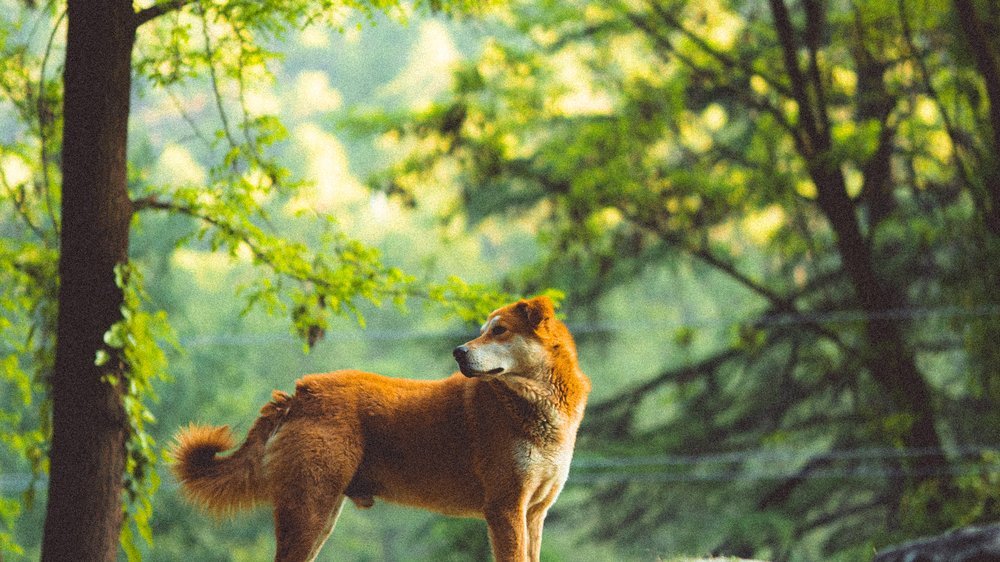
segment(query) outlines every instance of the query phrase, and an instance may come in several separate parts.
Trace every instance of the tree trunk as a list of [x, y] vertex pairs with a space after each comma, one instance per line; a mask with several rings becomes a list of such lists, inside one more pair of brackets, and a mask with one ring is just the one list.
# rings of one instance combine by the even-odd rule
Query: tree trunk
[[987, 24], [981, 16], [972, 0], [953, 0], [959, 20], [959, 26], [963, 31], [971, 53], [984, 84], [989, 105], [989, 122], [992, 134], [992, 157], [987, 159], [984, 174], [984, 184], [987, 200], [982, 203], [985, 225], [996, 236], [1000, 236], [1000, 159], [997, 155], [1000, 150], [1000, 52]]
[[[907, 447], [940, 451], [941, 443], [934, 425], [935, 416], [930, 388], [917, 368], [912, 351], [907, 345], [897, 322], [885, 314], [905, 306], [904, 292], [880, 280], [868, 240], [864, 236], [853, 202], [848, 194], [844, 177], [838, 166], [831, 158], [832, 141], [824, 100], [824, 88], [816, 60], [817, 45], [811, 45], [813, 71], [805, 75], [799, 67], [799, 50], [785, 0], [770, 0], [771, 12], [795, 99], [799, 106], [800, 116], [798, 151], [805, 161], [817, 189], [817, 203], [829, 222], [834, 233], [839, 256], [856, 294], [860, 305], [868, 317], [865, 333], [869, 356], [865, 358], [875, 382], [888, 396], [899, 413], [909, 416], [911, 423], [901, 438]], [[810, 37], [819, 35], [823, 27], [823, 11], [815, 4], [806, 3], [807, 25]], [[923, 472], [936, 472], [947, 462], [942, 453], [930, 455], [919, 469]], [[883, 172], [876, 168], [865, 170], [876, 175], [865, 177], [866, 181], [886, 181], [875, 176]]]
[[862, 234], [860, 225], [840, 171], [821, 164], [812, 164], [811, 174], [817, 186], [818, 204], [830, 223], [836, 237], [836, 245], [845, 270], [855, 290], [860, 306], [869, 317], [866, 323], [866, 335], [869, 355], [866, 359], [875, 381], [885, 392], [899, 412], [909, 416], [911, 423], [908, 430], [901, 436], [905, 446], [929, 452], [919, 468], [922, 473], [935, 473], [947, 463], [941, 451], [941, 443], [934, 424], [935, 416], [931, 391], [916, 365], [912, 352], [907, 345], [897, 320], [886, 313], [902, 309], [906, 303], [901, 293], [883, 282], [877, 276], [874, 259], [868, 242]]
[[122, 517], [122, 495], [127, 425], [118, 389], [101, 379], [109, 371], [95, 366], [95, 353], [103, 344], [103, 333], [121, 317], [122, 292], [115, 284], [114, 266], [126, 261], [131, 207], [127, 191], [126, 154], [131, 78], [131, 54], [135, 32], [132, 0], [69, 0], [65, 76], [62, 172], [63, 176], [59, 304], [55, 366], [51, 381], [53, 431], [50, 455], [50, 482], [42, 551], [42, 561], [116, 561]]

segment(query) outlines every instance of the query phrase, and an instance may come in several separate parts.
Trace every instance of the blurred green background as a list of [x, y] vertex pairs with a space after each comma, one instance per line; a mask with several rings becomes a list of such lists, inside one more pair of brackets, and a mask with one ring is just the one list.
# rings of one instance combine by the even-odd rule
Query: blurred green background
[[[316, 25], [257, 40], [280, 54], [238, 92], [226, 81], [216, 89], [250, 115], [277, 115], [288, 133], [271, 151], [305, 186], [267, 201], [268, 227], [290, 239], [316, 240], [318, 218], [331, 217], [338, 230], [381, 251], [382, 261], [421, 279], [457, 278], [519, 295], [557, 289], [594, 389], [569, 481], [546, 524], [542, 560], [650, 560], [679, 555], [732, 554], [778, 560], [862, 560], [887, 544], [965, 524], [996, 520], [1000, 509], [998, 374], [1000, 208], [993, 94], [965, 34], [958, 2], [791, 2], [784, 29], [777, 3], [713, 2], [514, 2], [462, 17], [396, 10], [391, 16], [346, 16], [339, 30]], [[350, 317], [331, 318], [322, 339], [307, 351], [285, 317], [247, 306], [245, 291], [259, 275], [247, 254], [219, 252], [190, 217], [143, 214], [132, 231], [131, 256], [144, 274], [148, 311], [165, 310], [178, 341], [166, 348], [169, 380], [157, 383], [150, 434], [161, 447], [189, 420], [246, 430], [273, 389], [290, 391], [300, 375], [350, 367], [403, 377], [440, 378], [454, 371], [450, 350], [471, 337], [476, 328], [419, 297], [401, 307], [360, 304], [364, 327]], [[203, 74], [164, 87], [149, 79], [136, 81], [128, 158], [136, 186], [197, 186], [212, 177], [218, 151], [206, 149], [220, 124], [215, 100]], [[347, 506], [319, 560], [487, 560], [486, 526], [377, 502], [369, 511]], [[162, 483], [153, 498], [152, 544], [139, 543], [145, 560], [270, 560], [274, 528], [266, 508], [217, 522], [184, 503], [161, 461]], [[16, 430], [38, 424], [31, 408], [6, 430], [0, 453], [0, 489], [11, 546], [5, 559], [37, 559], [44, 516], [44, 476], [31, 502], [22, 493], [32, 480], [30, 463], [17, 454]], [[8, 238], [20, 231], [14, 187], [37, 172], [12, 149], [24, 133], [13, 110], [0, 118], [5, 209], [0, 228]], [[21, 27], [3, 36], [11, 56], [18, 41], [39, 53], [45, 38], [55, 16], [7, 1]], [[0, 410], [22, 410], [14, 375], [0, 378]], [[1000, 31], [995, 3], [973, 3], [985, 31]], [[161, 36], [137, 47], [147, 54], [170, 44]], [[16, 340], [16, 316], [9, 315], [8, 337]], [[985, 33], [995, 55], [1000, 33]], [[3, 356], [19, 353], [8, 341]]]

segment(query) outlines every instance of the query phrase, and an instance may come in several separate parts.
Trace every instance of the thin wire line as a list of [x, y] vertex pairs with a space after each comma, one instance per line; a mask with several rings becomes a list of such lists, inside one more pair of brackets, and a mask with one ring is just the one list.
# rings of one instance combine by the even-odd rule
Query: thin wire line
[[886, 478], [928, 477], [933, 476], [956, 475], [962, 476], [981, 473], [983, 469], [976, 467], [928, 467], [905, 470], [882, 467], [860, 466], [862, 467], [818, 469], [803, 473], [797, 470], [781, 471], [757, 471], [743, 472], [734, 470], [704, 473], [679, 473], [663, 472], [641, 473], [609, 473], [579, 474], [571, 473], [566, 485], [582, 485], [636, 483], [679, 483], [702, 482], [753, 482], [767, 480], [781, 480], [793, 478], [800, 478], [808, 480], [824, 479], [833, 480], [873, 480]]
[[[708, 482], [743, 482], [794, 478], [863, 480], [903, 477], [976, 474], [985, 471], [1000, 472], [1000, 466], [983, 461], [962, 465], [919, 467], [909, 470], [903, 470], [881, 466], [834, 467], [803, 471], [799, 468], [791, 469], [709, 470], [701, 472], [694, 470], [672, 471], [663, 469], [671, 467], [709, 467], [728, 463], [791, 460], [883, 460], [907, 458], [914, 459], [939, 454], [941, 450], [934, 448], [910, 448], [906, 449], [870, 448], [831, 451], [826, 453], [811, 454], [789, 448], [773, 450], [753, 450], [703, 455], [668, 455], [637, 457], [585, 457], [574, 460], [567, 485], [631, 483]], [[29, 472], [0, 475], [0, 493], [21, 492], [34, 480], [37, 486], [47, 486], [47, 477], [43, 475], [35, 480]], [[969, 445], [946, 450], [945, 453], [958, 457], [951, 459], [956, 462], [971, 456], [991, 452], [1000, 452], [1000, 445]], [[178, 486], [171, 474], [164, 471], [162, 482], [168, 490]], [[657, 468], [661, 470], [645, 472], [622, 470], [637, 467]], [[594, 470], [608, 467], [616, 470]]]
[[816, 453], [810, 453], [802, 449], [785, 448], [781, 449], [760, 449], [698, 455], [658, 455], [627, 457], [586, 457], [575, 459], [573, 463], [575, 468], [584, 469], [613, 467], [666, 466], [684, 466], [755, 461], [826, 460], [856, 460], [917, 458], [933, 456], [941, 454], [963, 457], [994, 451], [1000, 452], [1000, 444], [995, 445], [969, 445], [946, 449], [932, 448], [875, 448], [845, 449]]
[[[849, 310], [809, 313], [768, 315], [755, 321], [749, 320], [744, 322], [728, 320], [676, 323], [676, 327], [701, 328], [712, 328], [748, 325], [758, 327], [803, 325], [816, 323], [839, 324], [857, 323], [869, 320], [913, 320], [933, 317], [946, 318], [976, 318], [1000, 316], [1000, 304], [985, 304], [973, 307], [944, 306], [940, 307], [913, 307], [888, 310], [874, 314], [859, 310]], [[403, 341], [462, 338], [471, 335], [471, 331], [462, 330], [426, 331], [381, 330], [330, 331], [324, 338], [330, 341], [356, 341], [360, 340]], [[257, 345], [264, 343], [284, 343], [298, 340], [288, 333], [272, 332], [266, 333], [232, 334], [203, 334], [180, 337], [181, 347], [232, 346]], [[647, 321], [641, 324], [633, 323], [611, 323], [569, 324], [570, 331], [578, 335], [600, 333], [650, 333], [651, 329], [675, 324], [671, 323]]]

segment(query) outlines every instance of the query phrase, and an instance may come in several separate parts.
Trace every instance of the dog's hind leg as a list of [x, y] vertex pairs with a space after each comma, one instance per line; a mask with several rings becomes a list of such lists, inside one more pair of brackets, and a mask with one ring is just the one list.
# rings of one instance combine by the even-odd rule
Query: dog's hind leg
[[275, 562], [312, 562], [332, 531], [345, 499], [344, 493], [360, 461], [359, 445], [352, 440], [336, 435], [325, 435], [308, 427], [288, 426], [277, 435], [268, 470], [272, 477], [271, 495], [274, 508], [276, 547]]
[[289, 497], [287, 502], [274, 508], [277, 548], [275, 562], [311, 562], [315, 559], [323, 545], [329, 537], [341, 512], [345, 498], [342, 494], [335, 498], [313, 496], [309, 497]]

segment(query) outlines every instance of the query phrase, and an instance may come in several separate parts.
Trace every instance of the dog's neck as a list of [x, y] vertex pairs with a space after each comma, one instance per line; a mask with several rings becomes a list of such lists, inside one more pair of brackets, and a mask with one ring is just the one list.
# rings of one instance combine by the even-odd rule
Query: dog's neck
[[551, 363], [539, 373], [539, 378], [548, 389], [553, 402], [560, 412], [571, 419], [581, 415], [583, 406], [590, 391], [590, 382], [588, 377], [580, 370], [577, 359], [575, 347], [570, 339], [569, 345], [560, 345], [552, 350], [552, 356]]
[[544, 442], [553, 439], [565, 422], [552, 397], [551, 389], [541, 382], [524, 376], [512, 375], [504, 375], [489, 378], [483, 381], [492, 389], [499, 401], [517, 425], [535, 442]]
[[563, 427], [579, 422], [590, 387], [589, 379], [578, 368], [573, 349], [555, 349], [550, 363], [540, 366], [533, 372], [521, 374], [513, 373], [491, 377], [486, 381], [494, 390], [510, 414], [535, 437], [544, 439], [559, 431]]

